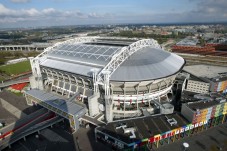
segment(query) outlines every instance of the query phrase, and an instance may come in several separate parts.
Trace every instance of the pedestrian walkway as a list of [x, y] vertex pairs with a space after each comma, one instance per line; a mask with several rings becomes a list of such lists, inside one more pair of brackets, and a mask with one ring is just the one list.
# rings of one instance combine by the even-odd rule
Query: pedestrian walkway
[[0, 89], [3, 88], [16, 84], [24, 83], [29, 82], [29, 79], [25, 78], [27, 79], [14, 80], [0, 83]]

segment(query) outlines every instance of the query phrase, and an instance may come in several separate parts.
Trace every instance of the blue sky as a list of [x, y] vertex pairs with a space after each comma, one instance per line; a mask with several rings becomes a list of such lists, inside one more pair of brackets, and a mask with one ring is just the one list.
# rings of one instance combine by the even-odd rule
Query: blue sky
[[210, 22], [227, 21], [227, 0], [0, 0], [0, 28], [9, 27], [27, 27], [42, 26], [65, 25], [95, 24], [106, 24], [129, 23], [160, 23], [183, 22]]

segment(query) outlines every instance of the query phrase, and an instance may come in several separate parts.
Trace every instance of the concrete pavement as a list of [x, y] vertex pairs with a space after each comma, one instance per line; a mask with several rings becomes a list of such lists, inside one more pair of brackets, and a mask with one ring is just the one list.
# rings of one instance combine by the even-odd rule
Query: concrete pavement
[[9, 112], [18, 118], [18, 119], [23, 118], [27, 116], [28, 115], [24, 113], [20, 110], [9, 103], [3, 99], [0, 98], [0, 102], [2, 107], [4, 108]]

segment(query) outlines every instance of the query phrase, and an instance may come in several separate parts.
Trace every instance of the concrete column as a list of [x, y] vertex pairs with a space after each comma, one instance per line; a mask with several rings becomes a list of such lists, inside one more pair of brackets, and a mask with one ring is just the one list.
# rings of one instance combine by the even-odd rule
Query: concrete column
[[[159, 83], [157, 83], [159, 91], [160, 91], [161, 87], [162, 80], [159, 85]], [[160, 92], [158, 97], [159, 103], [160, 101]]]
[[69, 86], [68, 95], [68, 99], [70, 97], [70, 93], [72, 82], [71, 81], [71, 77], [67, 74], [66, 74], [68, 78], [69, 82]]
[[62, 91], [62, 95], [63, 95], [65, 90], [63, 90], [65, 87], [65, 82], [64, 74], [60, 72], [58, 73], [61, 74], [63, 81], [62, 79], [63, 83], [64, 81]]
[[124, 93], [124, 119], [125, 117], [125, 99], [126, 95], [125, 86], [125, 82], [124, 84], [124, 89], [123, 87]]
[[[150, 95], [151, 89], [151, 87], [153, 83], [152, 81], [149, 86], [148, 94]], [[150, 106], [151, 100], [149, 100], [149, 108]]]
[[73, 77], [75, 80], [77, 88], [76, 86], [76, 92], [78, 92], [78, 80], [76, 76], [73, 76]]
[[[83, 89], [83, 96], [85, 95], [86, 88], [85, 87], [85, 83], [84, 79], [80, 77], [81, 81], [82, 79]], [[81, 99], [82, 103], [84, 101], [84, 97], [82, 97], [82, 101]]]
[[104, 74], [104, 80], [105, 96], [105, 100], [106, 114], [106, 118], [107, 122], [112, 122], [113, 120], [113, 116], [112, 107], [113, 103], [110, 97], [110, 85], [109, 83], [110, 71], [106, 70], [108, 71], [106, 71], [102, 74]]
[[138, 101], [139, 88], [140, 82], [137, 86], [137, 101], [136, 99], [137, 103], [137, 110], [139, 110]]

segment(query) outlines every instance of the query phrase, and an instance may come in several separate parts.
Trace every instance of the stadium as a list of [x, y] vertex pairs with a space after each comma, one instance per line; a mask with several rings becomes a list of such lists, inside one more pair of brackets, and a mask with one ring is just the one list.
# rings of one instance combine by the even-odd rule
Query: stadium
[[[97, 37], [86, 37], [82, 38], [77, 38], [58, 43], [51, 47], [46, 48], [43, 53], [31, 60], [31, 63], [33, 75], [30, 80], [32, 90], [26, 92], [28, 104], [32, 104], [31, 99], [29, 103], [29, 97], [34, 97], [33, 101], [39, 97], [37, 92], [30, 92], [33, 90], [40, 90], [39, 95], [45, 96], [46, 92], [56, 95], [61, 98], [65, 98], [66, 103], [69, 102], [77, 105], [76, 107], [81, 106], [87, 110], [80, 114], [88, 113], [91, 118], [104, 113], [106, 122], [111, 122], [116, 119], [120, 119], [140, 116], [148, 114], [154, 114], [158, 110], [164, 114], [172, 113], [173, 107], [167, 103], [171, 101], [172, 86], [176, 76], [181, 70], [185, 63], [184, 59], [174, 54], [163, 50], [156, 40], [150, 39], [109, 38]], [[42, 106], [52, 109], [48, 104]], [[56, 106], [56, 102], [52, 103], [53, 106]], [[72, 108], [72, 104], [67, 107]], [[169, 110], [162, 110], [164, 108]], [[43, 98], [38, 99], [42, 100]]]

